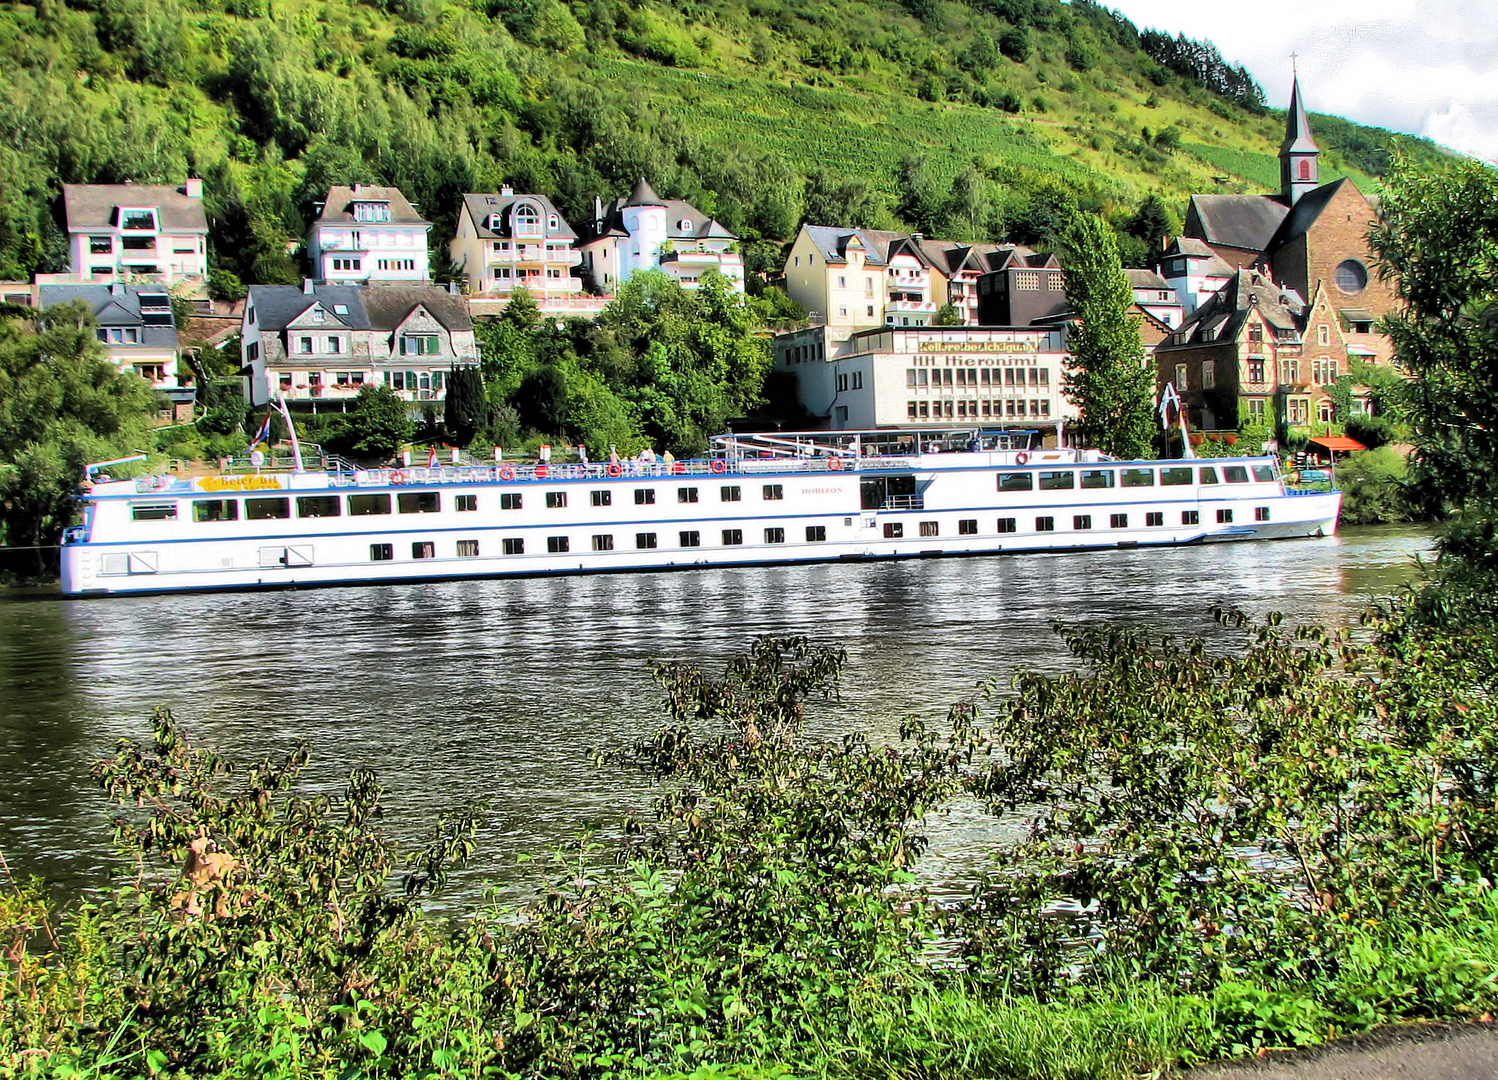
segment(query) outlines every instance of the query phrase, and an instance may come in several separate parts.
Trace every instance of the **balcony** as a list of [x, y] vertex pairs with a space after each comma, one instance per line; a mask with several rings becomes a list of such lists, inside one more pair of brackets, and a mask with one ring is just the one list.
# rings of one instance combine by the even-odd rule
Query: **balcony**
[[580, 264], [582, 260], [581, 253], [570, 249], [548, 249], [541, 245], [514, 245], [510, 250], [497, 251], [491, 246], [485, 250], [485, 262], [487, 266], [513, 266], [517, 264], [574, 266]]
[[889, 299], [885, 305], [886, 314], [935, 314], [938, 305], [928, 300]]

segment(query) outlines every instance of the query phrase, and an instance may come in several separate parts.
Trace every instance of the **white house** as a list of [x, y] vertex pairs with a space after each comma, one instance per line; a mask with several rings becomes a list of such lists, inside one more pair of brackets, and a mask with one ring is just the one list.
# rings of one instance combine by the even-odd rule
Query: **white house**
[[464, 194], [454, 238], [449, 245], [450, 258], [464, 273], [466, 290], [478, 315], [500, 309], [517, 287], [523, 287], [545, 314], [597, 314], [607, 302], [603, 297], [587, 294], [577, 270], [583, 258], [575, 248], [576, 232], [544, 195], [518, 194], [506, 186], [497, 194]]
[[1160, 275], [1174, 291], [1186, 317], [1191, 316], [1207, 300], [1218, 293], [1234, 275], [1234, 268], [1218, 255], [1202, 240], [1183, 237], [1173, 241], [1162, 254], [1158, 262]]
[[701, 276], [708, 268], [720, 272], [738, 292], [744, 291], [744, 270], [736, 236], [684, 200], [661, 199], [642, 177], [626, 201], [615, 200], [606, 205], [596, 199], [593, 221], [582, 224], [578, 244], [583, 270], [599, 292], [609, 294], [638, 270], [661, 270], [676, 279], [685, 289], [699, 288]]
[[308, 232], [308, 254], [315, 279], [331, 284], [424, 283], [431, 281], [427, 243], [432, 224], [421, 217], [399, 189], [357, 184], [352, 187], [333, 186]]
[[136, 184], [63, 186], [63, 206], [68, 235], [69, 273], [39, 276], [38, 284], [106, 284], [121, 282], [204, 285], [207, 280], [207, 225], [202, 196], [202, 181], [195, 178], [178, 187]]

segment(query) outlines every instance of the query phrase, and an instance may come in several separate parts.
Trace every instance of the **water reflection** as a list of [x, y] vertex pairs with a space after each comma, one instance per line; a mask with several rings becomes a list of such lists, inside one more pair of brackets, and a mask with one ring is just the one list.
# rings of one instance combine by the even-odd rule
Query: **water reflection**
[[593, 766], [589, 750], [619, 745], [651, 729], [660, 700], [646, 670], [651, 657], [719, 664], [760, 633], [802, 633], [847, 646], [851, 667], [844, 701], [817, 710], [813, 728], [824, 735], [859, 727], [887, 736], [905, 714], [937, 716], [986, 676], [1007, 677], [1019, 665], [1059, 670], [1070, 660], [1049, 628], [1053, 619], [1142, 622], [1173, 633], [1207, 632], [1211, 602], [1231, 602], [1254, 614], [1280, 609], [1293, 621], [1347, 621], [1368, 597], [1388, 595], [1413, 576], [1413, 555], [1429, 546], [1422, 529], [1360, 529], [1326, 540], [1050, 556], [935, 560], [238, 594], [71, 601], [13, 592], [0, 601], [0, 850], [19, 874], [38, 873], [71, 889], [99, 881], [107, 852], [107, 808], [88, 785], [88, 767], [122, 735], [141, 736], [153, 705], [169, 703], [197, 737], [237, 756], [265, 755], [304, 737], [313, 743], [313, 783], [335, 787], [352, 765], [372, 765], [392, 792], [392, 831], [413, 836], [441, 805], [480, 796], [496, 805], [484, 873], [565, 840], [583, 820], [609, 820], [646, 797], [630, 779]]

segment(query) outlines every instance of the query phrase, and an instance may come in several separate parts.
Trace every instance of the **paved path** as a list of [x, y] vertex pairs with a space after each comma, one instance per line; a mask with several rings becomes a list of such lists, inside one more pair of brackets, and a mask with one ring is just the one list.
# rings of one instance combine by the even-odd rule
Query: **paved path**
[[1184, 1074], [1183, 1080], [1498, 1080], [1498, 1025], [1487, 1023], [1458, 1026], [1433, 1025], [1409, 1026], [1343, 1040], [1309, 1050], [1270, 1054], [1264, 1057], [1197, 1069]]

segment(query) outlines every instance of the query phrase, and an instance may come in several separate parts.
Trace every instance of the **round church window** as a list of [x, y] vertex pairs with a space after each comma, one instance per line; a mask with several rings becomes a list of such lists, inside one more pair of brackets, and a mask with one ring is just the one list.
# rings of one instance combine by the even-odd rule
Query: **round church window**
[[1355, 259], [1349, 259], [1342, 261], [1335, 269], [1335, 283], [1342, 292], [1349, 294], [1359, 293], [1366, 288], [1368, 281], [1368, 275], [1366, 267], [1359, 261]]

